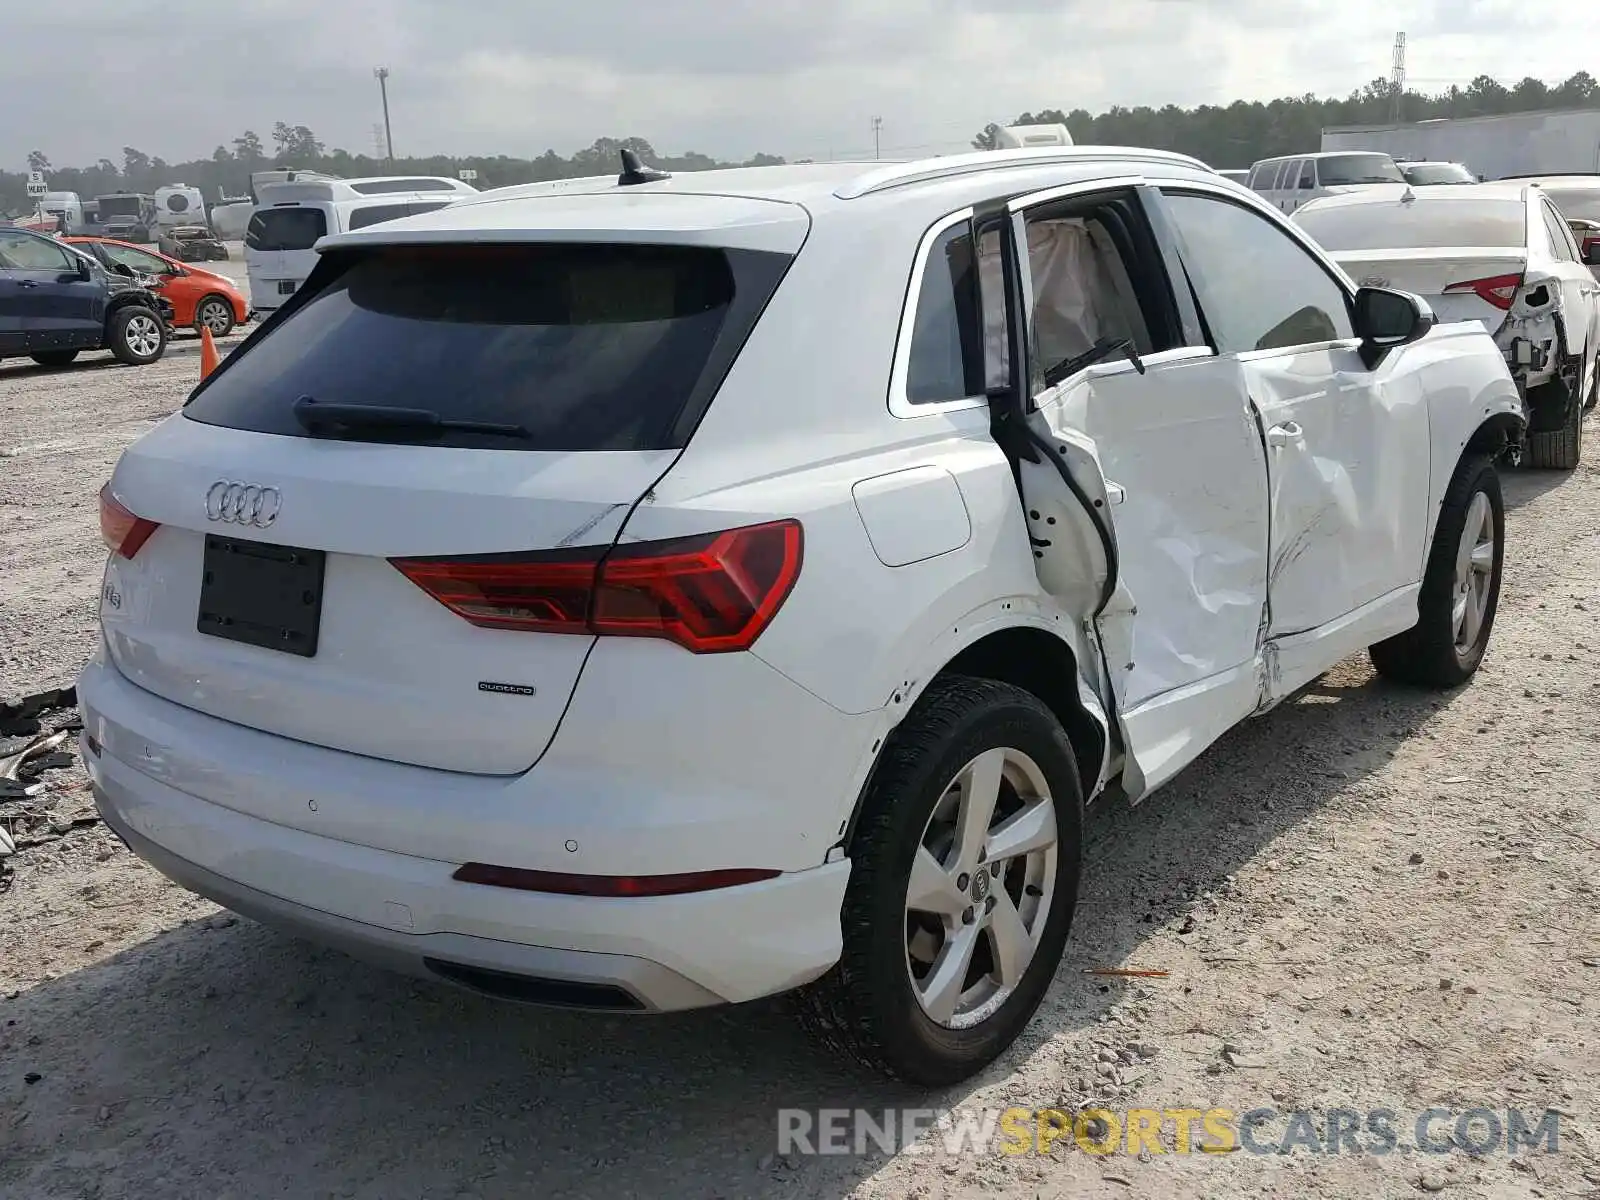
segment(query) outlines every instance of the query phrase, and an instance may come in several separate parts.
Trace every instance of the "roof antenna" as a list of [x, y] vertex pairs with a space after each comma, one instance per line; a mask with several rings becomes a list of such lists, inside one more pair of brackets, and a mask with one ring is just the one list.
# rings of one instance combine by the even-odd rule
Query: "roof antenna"
[[620, 151], [622, 171], [618, 178], [618, 186], [630, 186], [659, 181], [671, 178], [670, 173], [645, 166], [636, 152], [624, 146]]

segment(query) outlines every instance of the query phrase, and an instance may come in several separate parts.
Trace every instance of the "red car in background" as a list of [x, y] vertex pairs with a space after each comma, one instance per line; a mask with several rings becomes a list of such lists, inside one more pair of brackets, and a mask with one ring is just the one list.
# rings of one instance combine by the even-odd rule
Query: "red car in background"
[[214, 336], [223, 336], [248, 319], [249, 304], [241, 288], [228, 277], [141, 247], [113, 239], [82, 236], [68, 236], [61, 240], [95, 256], [109, 269], [124, 267], [153, 279], [152, 288], [173, 306], [175, 327], [208, 327]]

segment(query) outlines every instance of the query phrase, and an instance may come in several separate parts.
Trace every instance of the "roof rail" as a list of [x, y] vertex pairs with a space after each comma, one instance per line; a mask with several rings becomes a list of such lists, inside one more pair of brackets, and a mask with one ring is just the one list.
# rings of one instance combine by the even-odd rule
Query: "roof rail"
[[1124, 162], [1129, 160], [1184, 166], [1215, 173], [1212, 167], [1193, 157], [1160, 150], [1107, 146], [1057, 147], [986, 151], [900, 163], [872, 170], [841, 186], [833, 193], [840, 199], [849, 200], [901, 186], [987, 171], [1064, 164], [1109, 161]]

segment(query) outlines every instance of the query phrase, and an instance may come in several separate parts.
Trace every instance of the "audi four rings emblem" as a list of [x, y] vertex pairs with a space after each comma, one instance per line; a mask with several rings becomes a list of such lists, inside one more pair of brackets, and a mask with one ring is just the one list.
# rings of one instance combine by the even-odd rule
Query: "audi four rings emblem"
[[208, 489], [205, 499], [206, 517], [210, 520], [264, 529], [272, 525], [281, 509], [281, 496], [276, 488], [226, 480], [218, 480]]

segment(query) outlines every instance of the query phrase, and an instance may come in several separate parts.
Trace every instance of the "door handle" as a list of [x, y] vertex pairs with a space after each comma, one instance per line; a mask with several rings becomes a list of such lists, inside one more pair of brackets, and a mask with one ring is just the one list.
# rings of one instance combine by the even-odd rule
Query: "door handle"
[[1304, 430], [1297, 422], [1289, 421], [1270, 428], [1267, 432], [1266, 439], [1269, 445], [1275, 447], [1281, 447], [1293, 444], [1302, 444], [1304, 440]]
[[19, 287], [26, 289], [33, 289], [39, 286], [37, 281], [25, 279], [19, 281]]

